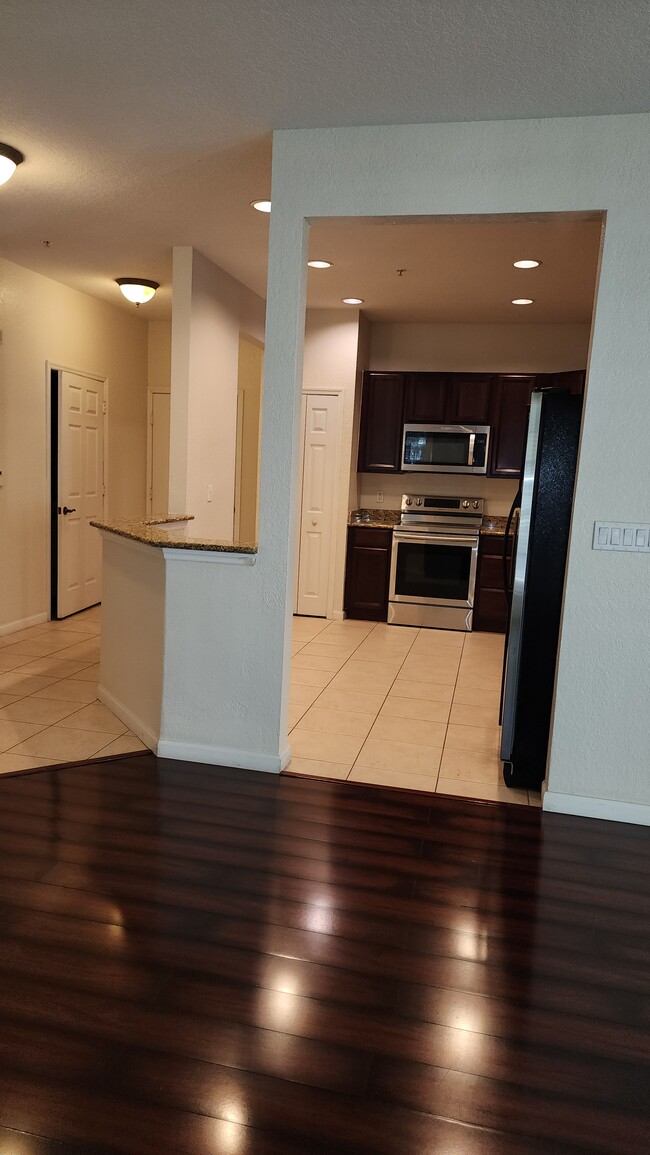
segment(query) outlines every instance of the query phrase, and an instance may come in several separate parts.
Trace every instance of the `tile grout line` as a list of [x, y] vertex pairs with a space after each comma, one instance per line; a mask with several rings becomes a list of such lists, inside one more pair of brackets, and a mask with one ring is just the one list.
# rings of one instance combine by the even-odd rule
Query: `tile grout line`
[[[288, 737], [290, 737], [291, 732], [295, 729], [307, 712], [315, 706], [318, 700], [322, 693], [324, 693], [327, 688], [329, 688], [331, 682], [344, 667], [359, 647], [374, 631], [374, 626], [361, 640], [339, 669], [333, 673], [328, 681], [325, 686], [320, 689], [318, 694], [316, 698], [303, 712], [296, 723], [289, 732]], [[307, 645], [312, 643], [315, 638], [319, 636], [326, 631], [333, 622], [328, 620], [328, 625], [324, 627], [312, 638], [304, 644]], [[292, 654], [291, 661], [295, 655]], [[291, 688], [291, 678], [290, 680], [290, 690]]]
[[453, 707], [454, 701], [465, 645], [467, 634], [462, 638], [462, 644], [460, 648], [460, 655], [455, 678], [452, 689], [452, 694], [443, 742], [436, 780], [433, 793], [437, 793], [441, 769], [445, 751], [451, 714]]
[[[419, 627], [418, 632], [412, 640], [410, 645], [405, 654], [403, 660], [398, 669], [381, 703], [369, 732], [366, 736], [345, 780], [349, 780], [351, 774], [363, 750], [374, 725], [377, 720], [395, 682], [399, 676], [399, 673], [403, 666], [414, 644], [421, 632]], [[379, 624], [384, 624], [378, 622], [371, 632], [371, 635]]]

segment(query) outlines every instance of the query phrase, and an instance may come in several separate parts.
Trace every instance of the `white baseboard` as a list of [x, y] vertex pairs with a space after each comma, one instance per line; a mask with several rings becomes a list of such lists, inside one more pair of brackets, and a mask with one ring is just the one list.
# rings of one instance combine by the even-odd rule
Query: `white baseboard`
[[330, 617], [334, 620], [339, 621], [345, 620], [346, 616], [345, 612], [340, 610], [333, 610]]
[[158, 741], [158, 735], [153, 731], [123, 703], [119, 700], [103, 686], [99, 684], [97, 692], [98, 698], [115, 714], [126, 723], [133, 732], [150, 750], [155, 752]]
[[16, 632], [42, 624], [49, 622], [49, 616], [47, 612], [43, 612], [38, 614], [22, 619], [7, 623], [0, 626], [0, 636], [2, 636]]
[[542, 809], [547, 812], [553, 812], [646, 826], [650, 826], [650, 805], [558, 793], [545, 789], [542, 798]]
[[233, 767], [279, 774], [288, 764], [290, 759], [290, 750], [288, 745], [281, 755], [273, 755], [233, 748], [162, 740], [158, 744], [156, 752], [158, 756], [218, 766]]

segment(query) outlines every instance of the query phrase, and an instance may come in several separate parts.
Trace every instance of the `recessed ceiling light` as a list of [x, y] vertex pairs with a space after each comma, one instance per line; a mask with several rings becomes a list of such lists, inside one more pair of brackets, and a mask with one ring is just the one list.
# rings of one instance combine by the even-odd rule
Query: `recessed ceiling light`
[[4, 184], [11, 178], [17, 167], [24, 159], [24, 155], [18, 150], [7, 144], [0, 143], [0, 185]]
[[364, 299], [354, 297], [342, 298], [342, 303], [353, 305], [359, 305], [364, 303]]
[[267, 214], [271, 212], [271, 200], [255, 200], [250, 202], [251, 206], [258, 211]]
[[540, 261], [532, 259], [525, 259], [521, 260], [518, 260], [513, 263], [515, 268], [526, 269], [531, 269], [539, 266], [541, 263]]
[[517, 299], [513, 299], [511, 303], [514, 305], [531, 305], [534, 303], [533, 299], [523, 298], [519, 298]]
[[323, 260], [308, 260], [308, 266], [313, 268], [320, 269], [324, 269], [332, 267], [332, 262], [327, 261]]

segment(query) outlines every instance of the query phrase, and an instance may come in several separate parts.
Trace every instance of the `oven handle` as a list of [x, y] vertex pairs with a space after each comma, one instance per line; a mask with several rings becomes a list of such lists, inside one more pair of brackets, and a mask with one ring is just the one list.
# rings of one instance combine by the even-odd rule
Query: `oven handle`
[[424, 531], [413, 533], [404, 532], [396, 529], [393, 533], [393, 539], [395, 543], [400, 542], [407, 542], [431, 544], [440, 544], [478, 547], [479, 539], [479, 535], [448, 535], [435, 533], [431, 533]]

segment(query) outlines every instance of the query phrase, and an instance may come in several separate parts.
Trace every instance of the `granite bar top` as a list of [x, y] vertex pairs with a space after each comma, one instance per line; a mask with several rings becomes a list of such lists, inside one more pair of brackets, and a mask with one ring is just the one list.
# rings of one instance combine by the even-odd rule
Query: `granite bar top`
[[189, 523], [194, 520], [193, 515], [169, 515], [165, 517], [124, 519], [109, 521], [91, 521], [91, 525], [101, 530], [126, 538], [157, 547], [168, 547], [180, 549], [249, 554], [256, 554], [258, 550], [257, 544], [220, 540], [201, 537], [192, 533]]
[[[360, 525], [372, 528], [392, 528], [400, 523], [400, 511], [391, 509], [361, 509], [349, 511], [348, 526]], [[507, 519], [507, 516], [484, 515], [480, 532], [482, 536], [504, 536]]]

